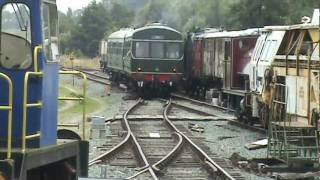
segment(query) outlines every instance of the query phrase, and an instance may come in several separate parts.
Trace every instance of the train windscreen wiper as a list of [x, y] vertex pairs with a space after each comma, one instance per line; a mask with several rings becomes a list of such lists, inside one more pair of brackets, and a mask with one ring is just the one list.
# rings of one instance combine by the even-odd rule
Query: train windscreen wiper
[[[28, 22], [26, 21], [25, 20], [22, 14], [22, 12], [20, 8], [17, 3], [11, 3], [13, 9], [19, 25], [21, 31], [27, 31], [28, 29]], [[29, 15], [29, 14], [25, 8], [26, 13]]]

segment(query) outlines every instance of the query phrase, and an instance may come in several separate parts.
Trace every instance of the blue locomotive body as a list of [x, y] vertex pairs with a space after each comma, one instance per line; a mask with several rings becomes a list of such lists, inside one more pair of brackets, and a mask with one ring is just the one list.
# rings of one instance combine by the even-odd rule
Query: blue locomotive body
[[0, 179], [41, 179], [45, 176], [49, 179], [77, 179], [78, 175], [86, 176], [87, 172], [88, 147], [88, 143], [84, 141], [71, 141], [57, 142], [57, 106], [59, 81], [58, 40], [58, 30], [57, 9], [55, 0], [0, 0], [1, 12], [0, 61], [0, 151]]
[[[33, 72], [37, 71], [42, 73], [43, 75], [36, 77], [31, 77], [28, 83], [28, 103], [42, 102], [42, 107], [31, 107], [27, 109], [27, 130], [26, 134], [35, 134], [39, 132], [41, 134], [38, 145], [39, 147], [44, 146], [51, 145], [56, 143], [57, 109], [58, 75], [58, 61], [50, 62], [49, 57], [45, 57], [45, 53], [34, 51], [37, 46], [42, 45], [44, 40], [42, 28], [43, 25], [41, 19], [42, 9], [40, 1], [28, 0], [23, 1], [14, 1], [17, 3], [8, 3], [8, 1], [0, 1], [0, 6], [2, 6], [2, 11], [6, 11], [14, 10], [19, 20], [19, 17], [24, 15], [18, 13], [18, 11], [25, 11], [21, 8], [26, 8], [27, 11], [30, 11], [29, 24], [30, 27], [26, 27], [25, 33], [31, 33], [30, 39], [21, 39], [25, 37], [17, 37], [18, 33], [14, 32], [11, 34], [4, 29], [6, 24], [2, 23], [2, 33], [6, 33], [6, 35], [21, 41], [27, 40], [26, 41], [29, 45], [22, 48], [29, 48], [30, 53], [26, 53], [27, 55], [31, 55], [29, 65], [24, 68], [17, 67], [18, 61], [13, 64], [7, 63], [4, 61], [15, 61], [14, 57], [10, 57], [12, 53], [19, 53], [19, 49], [12, 51], [8, 50], [7, 54], [2, 53], [0, 63], [0, 71], [11, 78], [13, 85], [13, 102], [12, 115], [13, 123], [12, 125], [14, 145], [18, 146], [22, 144], [18, 142], [22, 140], [23, 112], [23, 107], [24, 83], [26, 72]], [[9, 91], [3, 91], [0, 95], [0, 102], [2, 103], [8, 101]], [[7, 124], [0, 127], [1, 137], [7, 137]], [[9, 113], [1, 111], [0, 114], [0, 119], [6, 119]], [[4, 81], [0, 81], [0, 87], [6, 87], [7, 83]], [[7, 45], [12, 42], [1, 43], [2, 47]], [[34, 60], [35, 53], [38, 53], [38, 59]], [[19, 58], [24, 58], [22, 54]], [[33, 63], [37, 61], [37, 66]], [[7, 19], [3, 18], [2, 22]], [[20, 23], [28, 23], [26, 22], [17, 22]]]

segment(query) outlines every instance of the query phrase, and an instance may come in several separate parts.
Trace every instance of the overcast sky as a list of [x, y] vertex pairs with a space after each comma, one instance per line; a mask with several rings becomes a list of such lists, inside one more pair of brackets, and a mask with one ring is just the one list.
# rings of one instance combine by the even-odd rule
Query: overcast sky
[[[71, 7], [72, 9], [73, 10], [80, 9], [88, 5], [92, 0], [57, 0], [57, 5], [59, 10], [63, 12], [67, 12], [68, 7]], [[99, 0], [97, 0], [98, 3]]]

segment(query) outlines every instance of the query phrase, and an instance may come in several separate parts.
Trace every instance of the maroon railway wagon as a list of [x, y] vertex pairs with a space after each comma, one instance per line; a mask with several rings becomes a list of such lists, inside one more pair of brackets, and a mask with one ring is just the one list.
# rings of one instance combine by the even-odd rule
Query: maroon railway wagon
[[246, 111], [250, 110], [250, 91], [249, 75], [251, 55], [256, 43], [259, 34], [257, 29], [247, 29], [249, 30], [222, 32], [211, 30], [191, 35], [188, 39], [186, 52], [189, 53], [185, 56], [188, 57], [186, 65], [187, 71], [188, 69], [186, 91], [189, 95], [212, 100], [218, 105], [224, 106], [238, 111], [240, 115], [247, 113]]

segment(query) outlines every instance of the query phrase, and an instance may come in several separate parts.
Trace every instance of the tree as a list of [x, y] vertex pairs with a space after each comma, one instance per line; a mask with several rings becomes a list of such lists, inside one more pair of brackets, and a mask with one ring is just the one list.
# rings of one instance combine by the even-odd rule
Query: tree
[[288, 1], [270, 0], [241, 0], [237, 3], [233, 4], [230, 8], [230, 12], [232, 15], [229, 21], [229, 27], [238, 29], [241, 28], [246, 28], [261, 27], [265, 25], [283, 25], [285, 22], [285, 17], [289, 14], [287, 9], [288, 5]]
[[84, 9], [82, 14], [76, 27], [76, 28], [72, 29], [71, 36], [71, 42], [70, 46], [74, 49], [80, 49], [86, 56], [93, 57], [97, 55], [99, 48], [99, 43], [104, 36], [104, 34], [108, 28], [108, 25], [112, 25], [109, 14], [104, 7], [100, 3], [96, 3], [95, 0]]
[[134, 21], [134, 16], [135, 16], [134, 12], [130, 10], [125, 6], [115, 2], [115, 3], [112, 4], [112, 8], [110, 10], [111, 17], [113, 22], [116, 27], [127, 27], [132, 24], [133, 19]]

